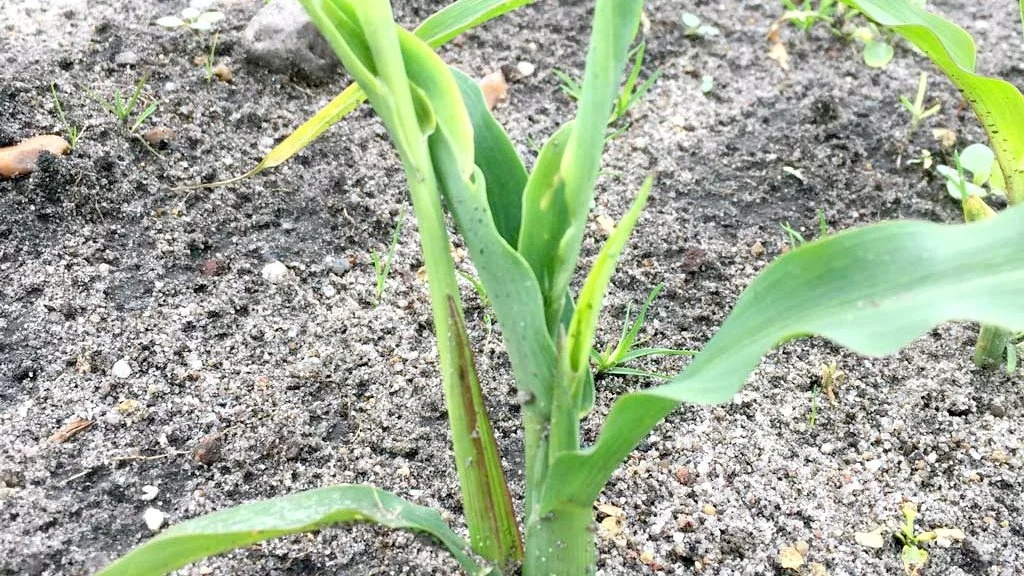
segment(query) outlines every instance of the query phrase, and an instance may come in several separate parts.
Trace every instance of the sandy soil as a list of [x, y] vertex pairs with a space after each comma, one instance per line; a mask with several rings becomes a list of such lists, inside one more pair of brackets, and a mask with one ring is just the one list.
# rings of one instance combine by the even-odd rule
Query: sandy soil
[[[345, 86], [341, 76], [322, 84], [245, 63], [242, 31], [262, 2], [229, 0], [216, 54], [233, 72], [233, 82], [208, 82], [194, 59], [209, 51], [209, 38], [157, 28], [152, 22], [185, 6], [173, 1], [3, 0], [0, 11], [0, 146], [32, 135], [61, 132], [49, 88], [53, 81], [70, 120], [89, 126], [78, 148], [66, 157], [45, 159], [31, 177], [0, 181], [0, 569], [2, 575], [88, 574], [151, 535], [141, 516], [150, 505], [164, 511], [171, 523], [238, 503], [335, 483], [369, 482], [443, 511], [456, 530], [464, 530], [447, 433], [414, 220], [407, 216], [383, 303], [376, 307], [370, 250], [384, 250], [406, 196], [401, 172], [382, 126], [364, 108], [286, 166], [231, 187], [185, 192], [180, 186], [238, 175]], [[778, 550], [802, 540], [809, 544], [807, 559], [835, 574], [901, 574], [898, 545], [871, 550], [855, 543], [853, 532], [897, 525], [903, 499], [919, 503], [921, 528], [960, 527], [968, 538], [949, 548], [934, 548], [925, 574], [968, 575], [1024, 573], [1021, 378], [981, 372], [969, 363], [975, 328], [948, 324], [891, 359], [862, 359], [818, 340], [790, 344], [766, 358], [746, 389], [726, 406], [681, 408], [618, 471], [600, 499], [625, 513], [621, 534], [600, 540], [602, 574], [779, 574]], [[648, 69], [663, 68], [663, 76], [609, 150], [594, 214], [619, 217], [645, 174], [656, 174], [657, 188], [611, 291], [601, 342], [617, 334], [626, 304], [638, 304], [654, 284], [665, 283], [643, 335], [661, 346], [699, 348], [713, 333], [744, 286], [784, 248], [783, 221], [815, 237], [819, 209], [834, 231], [891, 217], [956, 222], [960, 216], [934, 173], [907, 162], [925, 149], [943, 155], [930, 130], [949, 127], [965, 146], [983, 136], [954, 89], [906, 46], [884, 72], [865, 67], [854, 46], [824, 30], [783, 32], [791, 70], [768, 58], [767, 29], [782, 10], [774, 1], [649, 2]], [[528, 60], [537, 72], [511, 83], [509, 102], [496, 111], [525, 156], [573, 111], [551, 70], [580, 71], [589, 3], [547, 0], [474, 31], [442, 53], [475, 76]], [[421, 537], [366, 528], [346, 528], [275, 541], [185, 568], [182, 574], [450, 574], [456, 566]], [[498, 332], [487, 339], [482, 307], [468, 284], [464, 287], [481, 375], [515, 490], [521, 493], [519, 412]], [[978, 40], [982, 70], [1023, 84], [1015, 4], [934, 1], [935, 8], [956, 16]], [[90, 97], [127, 90], [148, 72], [144, 100], [160, 104], [139, 132], [163, 125], [177, 136], [165, 149], [149, 150]], [[921, 70], [929, 70], [942, 112], [910, 139], [898, 95], [912, 94]], [[829, 361], [846, 374], [833, 403], [822, 401], [810, 426], [812, 388]], [[602, 377], [597, 410], [584, 427], [591, 439], [614, 396], [644, 382]], [[688, 9], [721, 28], [720, 38], [684, 38], [679, 18]], [[397, 2], [403, 21], [418, 22], [441, 2]], [[76, 417], [93, 424], [63, 443], [49, 438]], [[267, 282], [260, 270], [276, 259], [290, 270], [280, 283]], [[584, 246], [588, 264], [602, 239], [596, 232]], [[686, 360], [664, 360], [648, 367], [677, 370]], [[160, 489], [152, 502], [140, 499], [146, 484]], [[700, 92], [703, 75], [715, 77], [711, 94]], [[113, 375], [121, 359], [131, 368], [126, 378]]]

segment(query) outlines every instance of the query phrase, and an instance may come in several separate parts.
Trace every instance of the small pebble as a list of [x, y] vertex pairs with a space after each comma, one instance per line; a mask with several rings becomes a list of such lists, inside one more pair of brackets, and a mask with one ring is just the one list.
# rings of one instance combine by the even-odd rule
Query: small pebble
[[351, 269], [351, 264], [347, 258], [342, 258], [330, 256], [326, 256], [324, 259], [324, 264], [330, 272], [338, 276], [342, 276]]
[[176, 138], [176, 134], [171, 128], [164, 126], [159, 126], [150, 129], [143, 133], [142, 137], [144, 141], [155, 149], [162, 150], [166, 150]]
[[996, 417], [1005, 417], [1007, 412], [1005, 408], [999, 404], [992, 404], [989, 409], [990, 414]]
[[144, 522], [151, 531], [156, 532], [160, 530], [166, 518], [165, 514], [156, 508], [150, 507], [145, 510], [143, 516]]
[[150, 485], [146, 485], [142, 487], [141, 492], [139, 499], [143, 501], [151, 501], [155, 499], [159, 492], [159, 490], [156, 486]]
[[138, 65], [140, 58], [134, 51], [125, 51], [119, 53], [115, 56], [114, 63], [123, 66], [129, 66]]
[[397, 470], [397, 474], [403, 477], [407, 477], [411, 475], [411, 471], [409, 467], [407, 466], [402, 466]]
[[702, 508], [703, 514], [710, 516], [716, 516], [717, 512], [716, 508], [712, 504], [707, 504]]
[[528, 61], [521, 61], [516, 65], [517, 70], [522, 77], [528, 77], [534, 74], [536, 67], [534, 64]]
[[233, 80], [233, 75], [229, 67], [222, 63], [220, 63], [213, 67], [211, 71], [212, 75], [222, 82], [229, 83]]
[[288, 268], [281, 262], [276, 260], [265, 265], [261, 272], [262, 277], [269, 282], [273, 284], [277, 284], [280, 283], [286, 279], [289, 273]]
[[130, 377], [132, 373], [132, 368], [126, 359], [121, 359], [116, 361], [111, 370], [111, 374], [115, 377], [121, 379], [126, 379]]
[[221, 460], [222, 456], [222, 443], [221, 436], [216, 433], [210, 433], [200, 439], [193, 453], [194, 458], [201, 463], [209, 466]]
[[505, 76], [501, 70], [497, 70], [487, 75], [479, 81], [479, 85], [482, 91], [488, 110], [493, 110], [498, 103], [504, 101], [507, 97], [507, 84]]
[[328, 283], [323, 285], [322, 290], [323, 295], [328, 299], [332, 298], [337, 295], [337, 291], [332, 285]]
[[758, 257], [762, 256], [765, 252], [765, 248], [762, 243], [758, 240], [750, 249], [751, 253], [754, 257]]

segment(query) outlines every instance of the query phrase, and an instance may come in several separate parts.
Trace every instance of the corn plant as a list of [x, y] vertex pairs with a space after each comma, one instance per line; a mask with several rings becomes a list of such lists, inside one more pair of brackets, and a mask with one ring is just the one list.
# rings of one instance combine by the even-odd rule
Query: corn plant
[[[467, 574], [584, 575], [597, 571], [592, 506], [616, 468], [657, 424], [681, 403], [725, 403], [741, 388], [764, 354], [783, 342], [815, 333], [866, 355], [889, 354], [943, 321], [968, 319], [1019, 330], [1024, 326], [1024, 208], [1017, 207], [973, 225], [947, 226], [923, 222], [888, 223], [838, 233], [793, 249], [765, 269], [748, 287], [721, 328], [683, 372], [660, 385], [623, 395], [613, 402], [598, 438], [588, 446], [580, 441], [580, 422], [595, 401], [590, 359], [602, 303], [616, 265], [654, 186], [649, 177], [597, 256], [574, 299], [570, 294], [597, 180], [607, 124], [640, 19], [643, 0], [597, 0], [577, 115], [548, 138], [529, 172], [503, 129], [488, 111], [476, 82], [442, 62], [424, 39], [395, 25], [388, 1], [301, 0], [387, 128], [406, 174], [426, 266], [444, 389], [470, 541], [458, 537], [435, 512], [373, 487], [348, 485], [327, 487], [228, 509], [175, 525], [100, 572], [104, 576], [164, 574], [197, 559], [281, 535], [320, 529], [337, 523], [366, 522], [429, 533], [455, 557]], [[515, 517], [477, 380], [441, 206], [449, 209], [500, 323], [522, 407], [525, 480], [521, 522]]]
[[[992, 174], [994, 181], [1001, 179], [1009, 205], [1024, 204], [1024, 96], [1016, 86], [1001, 79], [980, 75], [975, 72], [976, 54], [974, 41], [968, 33], [954, 23], [924, 9], [920, 2], [912, 0], [843, 0], [872, 20], [905, 38], [927, 55], [964, 95], [988, 135], [995, 161], [990, 170], [982, 168], [974, 172], [975, 176]], [[983, 368], [1001, 366], [1005, 354], [1008, 363], [1016, 351], [1011, 349], [1010, 334], [996, 327], [982, 326], [974, 356], [975, 363]], [[984, 201], [972, 200], [973, 208], [965, 205], [965, 217], [973, 214], [975, 218], [984, 218], [993, 211], [983, 209]], [[1024, 0], [1020, 0], [1021, 12], [1024, 16]], [[948, 168], [944, 174], [951, 180]]]

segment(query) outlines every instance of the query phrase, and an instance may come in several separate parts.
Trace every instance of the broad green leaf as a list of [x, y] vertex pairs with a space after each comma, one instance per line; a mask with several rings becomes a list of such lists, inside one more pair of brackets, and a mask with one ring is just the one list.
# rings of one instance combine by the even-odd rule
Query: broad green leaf
[[987, 133], [1005, 179], [1008, 199], [1014, 204], [1024, 202], [1024, 97], [1014, 85], [1000, 79], [975, 74], [976, 55], [974, 42], [967, 32], [951, 22], [906, 0], [843, 0], [879, 24], [892, 30], [904, 37], [927, 55], [961, 91], [974, 110]]
[[551, 138], [564, 138], [566, 142], [549, 142], [541, 153], [546, 162], [558, 161], [557, 170], [539, 160], [525, 192], [519, 250], [536, 274], [544, 297], [546, 321], [553, 337], [558, 330], [564, 297], [575, 269], [598, 174], [608, 120], [618, 93], [630, 46], [639, 26], [643, 0], [599, 0], [595, 3], [593, 26], [579, 102], [578, 116], [570, 129], [568, 125]]
[[[251, 170], [239, 176], [219, 182], [201, 185], [196, 187], [216, 187], [231, 184], [248, 178], [268, 169], [281, 165], [307, 146], [332, 126], [354, 110], [367, 99], [357, 84], [351, 84], [330, 102], [278, 144]], [[434, 48], [438, 48], [463, 32], [525, 5], [536, 0], [457, 0], [426, 19], [414, 32], [418, 36]]]
[[96, 576], [153, 576], [167, 574], [194, 561], [284, 535], [317, 531], [334, 525], [360, 522], [376, 524], [391, 528], [425, 532], [438, 540], [456, 559], [468, 575], [480, 575], [489, 573], [472, 558], [465, 542], [448, 527], [436, 511], [408, 502], [389, 492], [362, 485], [340, 485], [295, 493], [287, 496], [245, 504], [192, 519], [170, 527], [99, 572]]
[[589, 506], [617, 466], [664, 416], [682, 402], [710, 404], [726, 402], [741, 388], [764, 354], [784, 341], [815, 334], [862, 354], [877, 356], [895, 352], [932, 327], [945, 321], [968, 320], [1020, 330], [1024, 323], [1024, 207], [1012, 207], [997, 216], [973, 224], [945, 225], [913, 221], [884, 223], [839, 233], [803, 246], [779, 258], [750, 284], [721, 328], [685, 371], [666, 384], [620, 397], [613, 406], [594, 447], [561, 456], [553, 465], [540, 507], [540, 514], [564, 506]]
[[484, 102], [482, 94], [476, 82], [468, 76], [453, 68], [452, 71], [469, 113], [474, 139], [475, 164], [479, 167], [486, 181], [486, 191], [489, 207], [497, 230], [511, 247], [517, 246], [522, 214], [522, 199], [528, 176], [524, 165], [502, 126], [494, 119]]

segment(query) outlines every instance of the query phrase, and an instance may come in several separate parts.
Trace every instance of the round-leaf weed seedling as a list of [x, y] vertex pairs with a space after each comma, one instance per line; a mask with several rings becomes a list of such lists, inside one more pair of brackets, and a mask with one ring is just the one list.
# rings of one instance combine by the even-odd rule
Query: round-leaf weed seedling
[[212, 30], [217, 24], [225, 19], [225, 13], [215, 10], [202, 10], [195, 6], [189, 6], [181, 11], [180, 16], [167, 16], [157, 19], [155, 23], [160, 26], [171, 29], [178, 28], [187, 28], [199, 32], [206, 32]]

